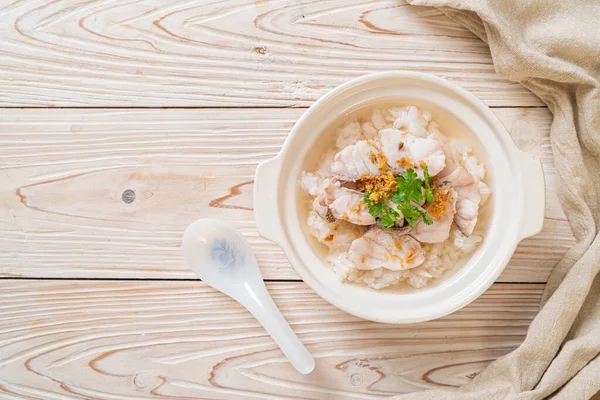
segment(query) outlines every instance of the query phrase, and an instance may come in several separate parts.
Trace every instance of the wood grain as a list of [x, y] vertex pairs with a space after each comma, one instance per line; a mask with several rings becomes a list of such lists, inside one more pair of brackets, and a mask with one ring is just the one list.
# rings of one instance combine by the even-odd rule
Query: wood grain
[[[556, 181], [549, 140], [550, 115], [538, 98], [523, 87], [496, 76], [487, 44], [434, 9], [406, 5], [402, 0], [336, 1], [226, 0], [222, 1], [168, 0], [75, 0], [69, 1], [27, 0], [0, 2], [0, 330], [0, 399], [227, 399], [380, 399], [396, 393], [464, 385], [491, 361], [519, 346], [537, 311], [546, 276], [574, 241], [556, 195]], [[405, 326], [390, 326], [359, 320], [326, 303], [301, 282], [266, 283], [278, 306], [317, 360], [315, 373], [305, 377], [296, 373], [260, 325], [236, 302], [198, 282], [146, 281], [142, 279], [194, 279], [183, 260], [179, 246], [183, 230], [193, 219], [210, 216], [232, 221], [248, 239], [268, 280], [299, 280], [278, 246], [257, 236], [252, 209], [253, 176], [257, 164], [275, 155], [303, 109], [336, 85], [366, 73], [390, 70], [430, 72], [462, 85], [491, 106], [508, 107], [494, 109], [521, 149], [541, 156], [547, 184], [544, 231], [522, 242], [504, 273], [496, 284], [469, 306], [440, 320]], [[97, 281], [76, 278], [137, 279]], [[37, 277], [74, 280], [33, 280]]]
[[[278, 152], [290, 128], [303, 111], [297, 109], [177, 110], [20, 110], [0, 110], [0, 242], [0, 275], [7, 277], [151, 278], [194, 278], [183, 261], [179, 246], [183, 230], [193, 220], [203, 217], [218, 217], [233, 222], [249, 240], [267, 279], [298, 279], [277, 246], [259, 237], [255, 229], [252, 208], [253, 175], [257, 163], [272, 157]], [[539, 235], [523, 241], [500, 280], [510, 282], [545, 282], [549, 272], [573, 242], [570, 229], [556, 197], [553, 165], [548, 140], [549, 113], [544, 109], [520, 109], [495, 109], [521, 148], [540, 155], [546, 172], [547, 188], [546, 224]], [[135, 192], [135, 200], [128, 204], [122, 200], [123, 192], [129, 189]]]
[[327, 304], [302, 283], [269, 283], [268, 287], [280, 309], [316, 359], [316, 370], [306, 377], [296, 373], [267, 334], [245, 310], [232, 300], [199, 282], [154, 282], [28, 281], [0, 280], [0, 399], [152, 399], [156, 398], [217, 399], [377, 399], [391, 394], [464, 384], [492, 360], [512, 350], [521, 343], [531, 320], [536, 315], [543, 284], [496, 284], [476, 301], [461, 311], [436, 321], [402, 326], [384, 325], [357, 319]]
[[495, 73], [488, 47], [470, 32], [431, 8], [410, 6], [399, 0], [367, 1], [316, 1], [234, 0], [213, 2], [154, 0], [118, 2], [98, 0], [49, 1], [2, 2], [0, 7], [0, 106], [73, 107], [153, 107], [208, 106], [213, 107], [306, 106], [332, 88], [354, 77], [373, 72], [391, 70], [421, 71], [443, 76], [467, 88], [489, 105], [506, 106], [542, 105], [539, 99], [520, 85], [498, 77]]

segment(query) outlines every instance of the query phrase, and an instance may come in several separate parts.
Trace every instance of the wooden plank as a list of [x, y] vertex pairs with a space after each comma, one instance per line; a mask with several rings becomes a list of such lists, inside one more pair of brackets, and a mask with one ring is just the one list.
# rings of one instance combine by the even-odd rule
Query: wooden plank
[[[303, 111], [296, 109], [273, 110], [269, 109], [127, 110], [6, 110], [0, 110], [0, 214], [0, 272], [2, 276], [35, 277], [113, 278], [194, 278], [183, 261], [179, 246], [183, 230], [193, 220], [203, 217], [214, 217], [232, 221], [250, 241], [266, 279], [298, 279], [277, 246], [259, 237], [255, 229], [252, 208], [252, 183], [256, 164], [272, 157], [278, 152], [290, 128]], [[569, 226], [556, 198], [554, 172], [548, 137], [549, 114], [547, 109], [494, 109], [524, 149], [540, 155], [546, 171], [547, 187], [546, 224], [541, 234], [523, 241], [500, 280], [510, 282], [545, 282], [549, 271], [573, 243]], [[127, 189], [135, 191], [136, 199], [128, 204], [121, 199]]]
[[316, 360], [316, 370], [306, 377], [295, 372], [266, 333], [244, 309], [232, 300], [199, 282], [57, 281], [27, 281], [1, 280], [0, 288], [0, 398], [95, 399], [185, 398], [220, 399], [373, 399], [392, 394], [465, 384], [491, 361], [509, 352], [522, 342], [527, 328], [537, 311], [543, 284], [497, 284], [465, 309], [437, 321], [402, 326], [384, 325], [357, 319], [327, 304], [302, 283], [269, 283], [268, 287], [277, 304]]
[[488, 46], [470, 32], [432, 8], [409, 6], [401, 1], [317, 1], [285, 2], [265, 0], [194, 1], [148, 0], [122, 2], [76, 0], [67, 2], [39, 1], [3, 2], [0, 11], [0, 106], [130, 107], [193, 106], [306, 106], [332, 88], [354, 77], [373, 72], [392, 70], [423, 71], [446, 77], [470, 90], [491, 106], [529, 106], [542, 104], [538, 98], [521, 86], [500, 78], [495, 74]]

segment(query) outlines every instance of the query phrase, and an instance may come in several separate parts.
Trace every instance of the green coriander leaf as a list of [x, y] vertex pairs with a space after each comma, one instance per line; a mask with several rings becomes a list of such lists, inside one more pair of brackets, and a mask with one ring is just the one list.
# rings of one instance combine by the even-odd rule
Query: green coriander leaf
[[[371, 193], [367, 192], [364, 196], [364, 201], [368, 208], [370, 215], [379, 218], [379, 223], [383, 226], [388, 228], [394, 226], [396, 222], [399, 222], [400, 218], [399, 212], [387, 205], [385, 200], [379, 203], [376, 203], [369, 199]], [[403, 202], [407, 214], [412, 212], [411, 217], [415, 221], [410, 225], [414, 225], [421, 214], [417, 213], [410, 209], [413, 208], [408, 201]], [[405, 212], [399, 208], [402, 213], [405, 214]]]
[[418, 221], [421, 216], [425, 224], [430, 226], [433, 222], [430, 216], [422, 209], [418, 207], [414, 206], [408, 202], [404, 202], [399, 204], [398, 208], [403, 214], [406, 221], [410, 226], [414, 226]]
[[[390, 196], [390, 200], [393, 202], [398, 204], [403, 202], [407, 200], [406, 197], [405, 192], [403, 191], [396, 191], [395, 193]], [[397, 179], [400, 180], [400, 178]]]
[[408, 202], [403, 202], [398, 205], [398, 208], [403, 215], [406, 221], [410, 226], [414, 226], [417, 222], [421, 214], [419, 209], [413, 206]]
[[369, 212], [372, 216], [377, 217], [381, 216], [384, 212], [384, 207], [385, 207], [383, 203], [374, 203], [370, 205], [369, 206]]
[[393, 226], [395, 222], [393, 218], [390, 214], [384, 214], [380, 219], [380, 221], [379, 221], [381, 225], [388, 228]]
[[408, 168], [402, 175], [402, 177], [406, 180], [412, 181], [413, 180], [418, 179], [418, 175], [417, 174], [413, 168]]
[[386, 205], [386, 209], [387, 213], [391, 216], [397, 221], [398, 221], [400, 216], [399, 213], [392, 208]]
[[399, 221], [400, 216], [399, 213], [392, 208], [387, 205], [384, 205], [384, 212], [380, 219], [380, 224], [384, 226], [385, 227], [391, 227], [396, 224], [395, 223]]
[[423, 196], [421, 188], [423, 183], [421, 179], [419, 179], [414, 169], [410, 168], [404, 172], [402, 176], [397, 179], [397, 192], [403, 200], [400, 201], [409, 201], [413, 200], [417, 202], [423, 201]]
[[426, 187], [430, 187], [431, 181], [432, 179], [430, 175], [429, 174], [428, 167], [426, 164], [423, 169], [424, 175], [424, 182]]
[[383, 203], [376, 203], [372, 201], [369, 197], [371, 193], [370, 192], [366, 192], [364, 196], [364, 201], [368, 208], [370, 214], [375, 217], [379, 217], [384, 211], [384, 207], [385, 207]]
[[433, 201], [434, 197], [434, 193], [432, 188], [431, 187], [432, 179], [428, 171], [428, 167], [427, 165], [423, 168], [424, 174], [424, 180], [426, 199], [427, 204], [429, 204]]
[[422, 211], [421, 212], [423, 219], [423, 220], [426, 225], [430, 225], [434, 223], [433, 222], [430, 216], [426, 213]]
[[433, 202], [434, 198], [434, 193], [432, 189], [430, 188], [426, 188], [426, 200], [427, 204], [431, 204]]

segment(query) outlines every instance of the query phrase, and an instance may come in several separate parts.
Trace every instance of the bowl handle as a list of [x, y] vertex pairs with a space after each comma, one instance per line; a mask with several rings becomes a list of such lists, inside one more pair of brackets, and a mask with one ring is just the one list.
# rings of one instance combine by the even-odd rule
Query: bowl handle
[[545, 182], [543, 170], [540, 161], [538, 157], [525, 152], [519, 151], [519, 156], [523, 177], [525, 210], [523, 222], [521, 228], [520, 240], [530, 237], [540, 232], [542, 228], [544, 220], [545, 202]]
[[260, 163], [257, 167], [255, 177], [253, 197], [254, 197], [254, 212], [257, 228], [260, 235], [266, 239], [274, 242], [280, 244], [283, 237], [283, 232], [281, 223], [279, 206], [278, 201], [278, 192], [281, 161], [279, 157], [274, 158]]

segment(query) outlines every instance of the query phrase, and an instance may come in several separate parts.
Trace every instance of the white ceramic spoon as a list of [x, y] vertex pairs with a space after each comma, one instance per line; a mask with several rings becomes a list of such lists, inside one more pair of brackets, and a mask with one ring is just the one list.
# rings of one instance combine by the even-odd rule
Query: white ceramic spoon
[[185, 258], [188, 264], [194, 272], [203, 282], [235, 299], [249, 311], [262, 325], [281, 349], [293, 366], [302, 374], [308, 374], [314, 369], [315, 363], [312, 357], [281, 314], [265, 287], [258, 265], [250, 247], [242, 235], [230, 224], [212, 219], [201, 219], [192, 223], [185, 231], [182, 245]]

